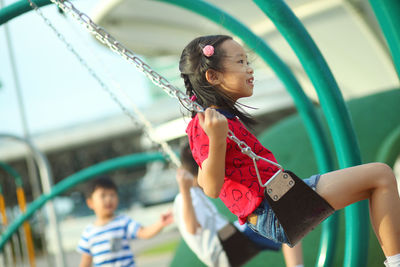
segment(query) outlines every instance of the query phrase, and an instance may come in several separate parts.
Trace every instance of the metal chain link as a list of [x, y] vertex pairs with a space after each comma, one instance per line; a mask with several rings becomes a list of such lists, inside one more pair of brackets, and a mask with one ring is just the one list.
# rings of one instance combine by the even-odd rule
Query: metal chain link
[[[184, 93], [171, 84], [168, 80], [156, 72], [147, 64], [122, 44], [120, 43], [110, 34], [103, 28], [92, 21], [90, 17], [76, 8], [69, 0], [49, 0], [52, 2], [65, 12], [70, 14], [78, 21], [85, 26], [85, 28], [99, 40], [113, 51], [135, 66], [143, 73], [157, 86], [163, 89], [167, 94], [180, 100], [180, 101], [188, 110], [196, 112], [204, 112], [204, 108], [195, 101], [193, 101]], [[279, 168], [278, 172], [275, 173], [272, 178], [276, 176], [283, 169], [281, 165], [266, 158], [261, 157], [254, 153], [246, 143], [237, 138], [230, 129], [228, 132], [228, 138], [235, 142], [241, 150], [241, 152], [247, 155], [253, 160], [260, 185], [264, 187], [268, 184], [262, 184], [258, 169], [256, 162], [258, 160], [263, 160]], [[32, 0], [28, 0], [31, 4], [35, 5]]]

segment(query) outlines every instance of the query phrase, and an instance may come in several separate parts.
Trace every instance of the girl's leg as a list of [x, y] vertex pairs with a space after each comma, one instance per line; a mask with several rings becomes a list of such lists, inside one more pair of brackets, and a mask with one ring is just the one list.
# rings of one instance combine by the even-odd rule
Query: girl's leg
[[282, 250], [284, 257], [286, 265], [286, 267], [294, 267], [303, 266], [303, 258], [302, 245], [300, 241], [297, 245], [292, 248], [291, 248], [286, 244], [282, 244]]
[[316, 191], [330, 203], [335, 210], [341, 209], [351, 204], [365, 199], [369, 200], [371, 222], [378, 239], [386, 256], [390, 256], [400, 253], [400, 200], [395, 177], [390, 167], [382, 163], [370, 163], [335, 171], [321, 175], [320, 180], [317, 185]]

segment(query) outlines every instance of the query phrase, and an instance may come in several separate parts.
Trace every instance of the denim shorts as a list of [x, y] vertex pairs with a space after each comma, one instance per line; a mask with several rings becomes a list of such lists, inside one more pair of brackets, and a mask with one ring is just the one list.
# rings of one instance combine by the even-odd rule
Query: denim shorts
[[255, 232], [249, 228], [247, 224], [240, 225], [238, 221], [234, 221], [234, 226], [238, 229], [261, 250], [266, 250], [279, 251], [281, 248], [282, 244], [280, 243], [275, 242], [260, 235]]
[[[275, 242], [282, 243], [288, 243], [287, 238], [283, 229], [275, 215], [274, 211], [270, 207], [266, 199], [264, 198], [260, 205], [253, 211], [253, 214], [257, 215], [257, 219], [256, 226], [248, 222], [247, 225], [255, 232]], [[302, 180], [315, 191], [316, 186], [320, 178], [320, 174], [310, 176], [312, 177]]]

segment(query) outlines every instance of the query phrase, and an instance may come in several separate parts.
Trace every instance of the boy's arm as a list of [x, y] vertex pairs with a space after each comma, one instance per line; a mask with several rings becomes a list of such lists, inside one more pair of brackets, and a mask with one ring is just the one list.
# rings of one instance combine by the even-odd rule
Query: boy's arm
[[79, 267], [91, 267], [92, 265], [92, 256], [86, 253], [82, 253], [81, 261]]
[[227, 118], [214, 109], [209, 108], [203, 113], [198, 113], [199, 121], [200, 125], [206, 133], [209, 139], [209, 149], [208, 158], [203, 161], [202, 168], [199, 168], [198, 179], [199, 184], [204, 190], [205, 194], [213, 198], [218, 198], [224, 182], [225, 172], [226, 142], [228, 130], [228, 125]]
[[182, 210], [181, 210], [183, 217], [184, 226], [187, 232], [193, 235], [196, 233], [197, 229], [201, 227], [201, 226], [197, 220], [195, 212], [192, 201], [190, 190], [193, 184], [193, 176], [189, 172], [185, 170], [180, 168], [177, 172], [177, 180], [179, 185], [179, 189], [182, 197]]
[[149, 226], [141, 227], [137, 230], [136, 236], [141, 239], [148, 239], [153, 237], [159, 233], [164, 227], [172, 223], [173, 221], [173, 216], [171, 211], [169, 211], [161, 216], [160, 220], [153, 224]]

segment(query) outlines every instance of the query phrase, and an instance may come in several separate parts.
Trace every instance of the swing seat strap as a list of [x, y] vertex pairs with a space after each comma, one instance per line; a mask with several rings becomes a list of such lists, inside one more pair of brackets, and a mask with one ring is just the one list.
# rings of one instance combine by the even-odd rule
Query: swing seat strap
[[307, 234], [333, 213], [334, 211], [333, 207], [323, 198], [292, 172], [287, 170], [286, 170], [274, 178], [274, 181], [268, 184], [265, 190], [265, 197], [276, 216], [279, 222], [284, 230], [290, 246], [294, 246], [296, 244]]

